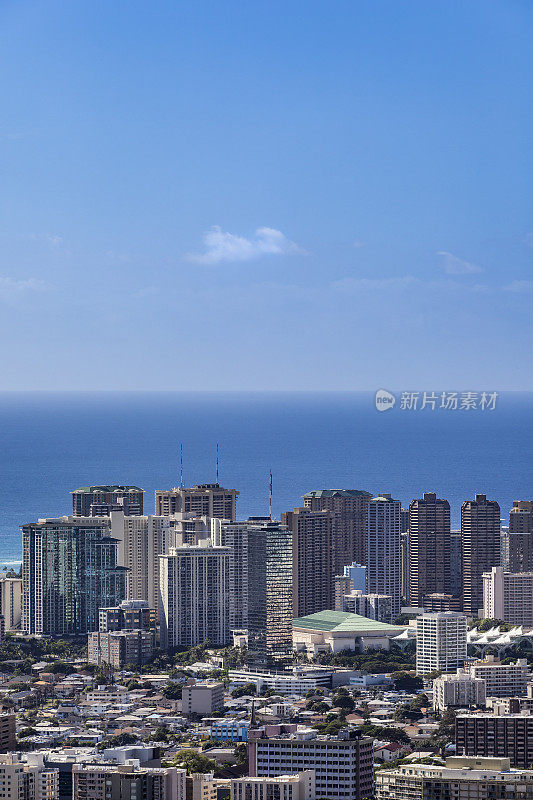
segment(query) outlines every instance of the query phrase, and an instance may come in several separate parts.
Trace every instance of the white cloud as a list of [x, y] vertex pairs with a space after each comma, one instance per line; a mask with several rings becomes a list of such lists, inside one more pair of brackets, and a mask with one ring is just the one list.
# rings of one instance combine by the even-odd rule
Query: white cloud
[[281, 231], [266, 227], [258, 228], [250, 239], [223, 231], [219, 226], [215, 226], [204, 234], [205, 252], [200, 254], [191, 253], [186, 256], [189, 261], [199, 264], [214, 265], [224, 262], [241, 262], [254, 260], [264, 255], [279, 255], [304, 252], [296, 244], [287, 239]]
[[0, 276], [0, 297], [7, 299], [20, 296], [31, 292], [42, 291], [47, 288], [44, 281], [33, 278], [19, 280], [9, 277], [4, 277]]
[[505, 291], [513, 292], [518, 293], [529, 292], [533, 291], [533, 281], [527, 280], [514, 280], [509, 284], [503, 287]]
[[448, 274], [460, 275], [469, 274], [474, 274], [482, 272], [482, 268], [475, 264], [461, 259], [449, 252], [445, 251], [438, 251], [436, 255], [440, 257], [442, 269]]

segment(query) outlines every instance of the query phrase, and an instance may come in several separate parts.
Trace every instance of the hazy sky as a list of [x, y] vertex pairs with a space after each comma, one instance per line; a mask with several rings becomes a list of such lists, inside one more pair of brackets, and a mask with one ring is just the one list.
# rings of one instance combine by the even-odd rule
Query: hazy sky
[[530, 0], [386, 0], [272, 1], [0, 0], [0, 184], [1, 188], [0, 263], [1, 388], [186, 389], [479, 389], [533, 388], [533, 264], [532, 131], [533, 6]]

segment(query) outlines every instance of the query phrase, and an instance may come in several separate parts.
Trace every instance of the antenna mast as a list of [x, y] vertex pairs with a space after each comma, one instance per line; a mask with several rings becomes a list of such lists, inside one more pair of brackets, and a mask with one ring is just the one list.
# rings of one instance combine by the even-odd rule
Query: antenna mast
[[180, 488], [183, 488], [183, 447], [181, 442], [180, 445]]
[[272, 497], [273, 485], [272, 470], [270, 470], [270, 482], [269, 503], [269, 517], [271, 521], [272, 519]]
[[219, 482], [219, 445], [217, 441], [216, 450], [216, 454], [217, 452], [216, 459], [216, 483], [218, 486]]

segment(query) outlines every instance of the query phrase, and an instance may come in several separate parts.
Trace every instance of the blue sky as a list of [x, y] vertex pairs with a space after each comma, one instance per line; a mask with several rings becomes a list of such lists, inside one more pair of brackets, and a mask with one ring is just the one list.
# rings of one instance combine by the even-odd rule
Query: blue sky
[[532, 127], [533, 7], [528, 0], [378, 0], [340, 2], [159, 2], [80, 0], [76, 2], [5, 0], [0, 4], [0, 176], [0, 334], [2, 345], [2, 389], [404, 389], [532, 389], [533, 289]]

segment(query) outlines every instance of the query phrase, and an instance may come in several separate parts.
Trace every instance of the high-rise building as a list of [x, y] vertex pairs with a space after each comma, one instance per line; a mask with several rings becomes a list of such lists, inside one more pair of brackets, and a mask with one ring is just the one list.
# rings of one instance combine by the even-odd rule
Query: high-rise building
[[463, 576], [463, 612], [477, 617], [479, 612], [483, 607], [483, 573], [490, 571], [492, 567], [500, 565], [500, 508], [497, 502], [488, 500], [485, 494], [476, 494], [474, 500], [465, 501], [462, 506], [461, 513], [462, 554]]
[[22, 526], [23, 548], [22, 581], [23, 588], [22, 630], [28, 634], [55, 635], [76, 635], [98, 630], [98, 609], [108, 606], [114, 606], [125, 598], [125, 569], [117, 564], [117, 541], [109, 536], [109, 527], [95, 520], [88, 522], [66, 518], [48, 519]]
[[264, 729], [250, 730], [248, 736], [249, 776], [275, 776], [298, 773], [304, 767], [315, 772], [316, 797], [326, 800], [337, 800], [342, 797], [348, 800], [361, 800], [373, 796], [373, 739], [362, 737], [359, 731], [348, 728], [340, 731], [337, 736], [317, 736], [316, 731], [300, 735], [296, 733], [296, 726], [287, 726], [287, 733], [284, 726], [269, 726], [268, 732]]
[[444, 612], [440, 613], [429, 613], [421, 615], [416, 618], [416, 671], [419, 676], [438, 670], [445, 672], [454, 671], [463, 666], [467, 655], [467, 621], [465, 615], [455, 612]]
[[72, 765], [73, 798], [80, 800], [136, 800], [186, 800], [186, 771], [172, 767], [142, 767], [137, 760], [133, 759], [124, 764], [108, 765], [86, 763]]
[[504, 571], [501, 567], [493, 567], [490, 572], [483, 573], [483, 618], [488, 619], [496, 619], [515, 625], [521, 625], [533, 627], [533, 572], [522, 572], [512, 573]]
[[390, 595], [376, 594], [364, 594], [358, 589], [344, 595], [342, 606], [339, 610], [343, 612], [347, 612], [355, 614], [385, 623], [391, 623], [396, 617], [398, 613], [394, 608], [393, 599]]
[[248, 532], [248, 620], [247, 625], [249, 650], [261, 653], [290, 653], [292, 649], [293, 582], [292, 531], [280, 522], [264, 519], [250, 518]]
[[140, 600], [124, 600], [118, 606], [110, 608], [101, 608], [99, 612], [99, 630], [105, 632], [109, 631], [128, 630], [141, 630], [152, 631], [155, 643], [156, 620], [155, 610], [150, 607], [148, 602]]
[[0, 756], [0, 796], [5, 800], [58, 800], [59, 794], [59, 773], [57, 769], [52, 769], [46, 766], [41, 754], [28, 754], [23, 758], [21, 753], [7, 753]]
[[[505, 758], [509, 759], [511, 766], [526, 770], [533, 764], [533, 715], [513, 714], [502, 716], [486, 713], [464, 714], [457, 715], [455, 722], [455, 738], [456, 752], [468, 756], [498, 758]], [[507, 783], [507, 774], [505, 778]]]
[[367, 594], [389, 595], [392, 599], [392, 613], [395, 617], [400, 612], [401, 598], [401, 558], [400, 519], [401, 505], [400, 501], [392, 499], [391, 494], [382, 494], [371, 499], [368, 504], [367, 515], [367, 567], [366, 582]]
[[355, 561], [361, 564], [366, 564], [367, 524], [367, 505], [372, 496], [368, 491], [351, 489], [324, 490], [308, 491], [303, 497], [305, 507], [313, 511], [327, 510], [337, 513], [334, 540], [335, 555], [334, 564], [335, 574], [342, 574], [344, 566], [350, 564]]
[[181, 646], [193, 646], [208, 641], [214, 646], [228, 645], [230, 637], [229, 609], [233, 600], [230, 596], [229, 585], [229, 570], [230, 548], [213, 546], [210, 539], [198, 545], [186, 545], [170, 549], [170, 553], [160, 556], [161, 628], [161, 647], [166, 648]]
[[447, 758], [444, 765], [416, 763], [402, 764], [398, 766], [377, 771], [376, 776], [376, 800], [389, 800], [396, 798], [403, 800], [432, 800], [436, 798], [461, 798], [461, 800], [492, 800], [496, 798], [506, 798], [506, 800], [533, 800], [533, 770], [510, 770], [510, 759], [491, 757], [477, 757], [474, 753], [472, 757], [457, 756]]
[[400, 538], [401, 570], [401, 596], [405, 604], [408, 604], [409, 600], [409, 532], [402, 532]]
[[453, 597], [458, 598], [462, 606], [462, 551], [461, 530], [452, 530], [450, 534], [450, 577], [449, 592]]
[[506, 571], [514, 573], [521, 572], [533, 572], [533, 501], [514, 501], [509, 516], [509, 525], [507, 529], [502, 524], [501, 533], [501, 547], [502, 559], [501, 564]]
[[423, 608], [425, 596], [436, 593], [443, 594], [450, 594], [450, 506], [447, 500], [437, 498], [436, 493], [424, 493], [422, 498], [413, 500], [409, 507], [409, 601], [411, 606]]
[[224, 489], [218, 483], [212, 484], [200, 484], [190, 488], [175, 487], [169, 490], [155, 490], [155, 509], [156, 515], [167, 516], [183, 512], [199, 517], [203, 516], [214, 517], [234, 522], [236, 518], [236, 503], [239, 492], [234, 489]]
[[335, 600], [334, 595], [334, 550], [333, 546], [335, 526], [337, 522], [337, 513], [329, 510], [314, 511], [308, 508], [296, 508], [292, 511], [282, 514], [281, 523], [292, 531], [293, 568], [293, 617], [302, 617], [326, 609], [333, 609]]
[[20, 629], [22, 612], [22, 579], [17, 577], [0, 577], [0, 615], [4, 616], [5, 631], [11, 631]]
[[121, 510], [127, 515], [143, 515], [143, 499], [144, 491], [137, 486], [100, 485], [81, 487], [72, 492], [73, 516], [79, 517], [100, 516], [107, 515], [113, 510]]
[[210, 519], [212, 540], [215, 545], [229, 548], [228, 571], [230, 606], [228, 610], [229, 616], [229, 630], [245, 629], [248, 627], [248, 596], [249, 574], [249, 532], [250, 524], [246, 522], [230, 522], [216, 518]]
[[118, 510], [110, 513], [111, 527], [111, 535], [118, 541], [117, 563], [126, 568], [126, 599], [145, 600], [159, 615], [160, 598], [159, 585], [160, 571], [159, 556], [169, 550], [172, 527], [168, 517], [145, 515], [133, 516], [125, 515]]

